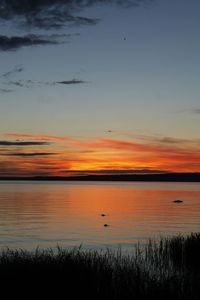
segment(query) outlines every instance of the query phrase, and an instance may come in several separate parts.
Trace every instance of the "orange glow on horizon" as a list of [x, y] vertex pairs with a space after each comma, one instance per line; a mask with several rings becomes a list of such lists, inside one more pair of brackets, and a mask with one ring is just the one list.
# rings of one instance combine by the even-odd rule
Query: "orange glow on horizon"
[[[171, 140], [169, 139], [151, 139], [151, 143], [147, 140], [130, 139], [126, 140], [98, 138], [92, 140], [80, 139], [76, 139], [69, 137], [61, 137], [44, 135], [18, 134], [13, 133], [5, 135], [11, 142], [2, 141], [0, 145], [0, 175], [27, 175], [51, 175], [56, 176], [58, 175], [67, 176], [69, 171], [83, 171], [122, 170], [140, 170], [145, 169], [149, 171], [188, 172], [200, 172], [200, 147], [198, 141], [190, 141], [177, 139], [177, 144], [175, 139]], [[43, 145], [40, 141], [45, 142]]]

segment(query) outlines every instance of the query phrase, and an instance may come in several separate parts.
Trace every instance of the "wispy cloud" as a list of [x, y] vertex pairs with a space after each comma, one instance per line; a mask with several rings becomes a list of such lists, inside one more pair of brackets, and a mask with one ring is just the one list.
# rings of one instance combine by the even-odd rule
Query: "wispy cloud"
[[189, 141], [187, 139], [177, 138], [171, 137], [165, 136], [167, 137], [151, 137], [151, 139], [152, 141], [161, 143], [166, 144], [184, 144]]
[[10, 89], [0, 88], [0, 93], [9, 93], [13, 91], [14, 90]]
[[37, 134], [25, 134], [11, 133], [7, 133], [2, 136], [5, 136], [9, 138], [24, 139], [34, 140], [45, 141], [64, 141], [68, 138], [60, 136], [47, 135]]
[[1, 74], [3, 75], [1, 76], [6, 78], [9, 77], [14, 74], [19, 73], [21, 73], [24, 69], [22, 65], [21, 64], [19, 65], [14, 66], [14, 68], [10, 70], [5, 73]]
[[200, 114], [200, 108], [197, 108], [192, 111], [194, 114]]
[[120, 139], [108, 138], [84, 139], [78, 139], [73, 137], [67, 136], [36, 135], [32, 134], [26, 134], [9, 133], [2, 135], [9, 138], [24, 139], [22, 138], [29, 139], [45, 141], [60, 142], [66, 143], [71, 146], [83, 148], [97, 149], [111, 149], [131, 151], [148, 152], [152, 152], [167, 153], [172, 152], [176, 149], [176, 153], [186, 153], [197, 152], [200, 148], [200, 139], [184, 139], [176, 137], [162, 136], [164, 137], [141, 135], [136, 135], [134, 139], [134, 135], [131, 135], [131, 139]]
[[183, 114], [200, 114], [200, 108], [198, 107], [194, 107], [190, 108], [192, 107], [188, 108], [190, 107], [182, 109], [181, 110], [177, 110], [176, 113]]
[[45, 85], [49, 86], [62, 85], [74, 85], [86, 83], [86, 81], [79, 79], [73, 78], [73, 79], [58, 81], [45, 81], [29, 80], [31, 79], [26, 80], [18, 79], [14, 79], [14, 76], [18, 74], [18, 73], [22, 73], [24, 71], [24, 67], [21, 65], [16, 65], [14, 68], [2, 74], [1, 76], [4, 80], [2, 83], [2, 88], [0, 88], [0, 92], [3, 93], [7, 93], [13, 91], [13, 89], [9, 89], [4, 87], [6, 86], [17, 87], [21, 88], [25, 88], [40, 87]]
[[[9, 86], [21, 87], [26, 88], [38, 87], [47, 86], [65, 85], [74, 85], [86, 83], [87, 82], [79, 79], [75, 79], [60, 81], [44, 81], [26, 80], [10, 80], [10, 79], [5, 82], [2, 84]], [[6, 90], [5, 88], [4, 90]]]
[[122, 137], [126, 139], [137, 141], [150, 144], [164, 146], [168, 146], [172, 145], [181, 147], [182, 146], [186, 148], [188, 148], [184, 146], [189, 146], [189, 149], [192, 145], [195, 146], [200, 146], [200, 138], [194, 139], [188, 139], [180, 137], [164, 136], [159, 135], [157, 134], [153, 135], [137, 134], [132, 133], [124, 131], [116, 130], [108, 130], [104, 132], [107, 133], [112, 133], [112, 136], [118, 136]]

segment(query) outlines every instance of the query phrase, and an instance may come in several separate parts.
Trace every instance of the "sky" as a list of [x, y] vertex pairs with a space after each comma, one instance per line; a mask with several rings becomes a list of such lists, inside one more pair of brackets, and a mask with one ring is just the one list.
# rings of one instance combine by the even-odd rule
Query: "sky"
[[131, 0], [127, 1], [113, 0], [0, 0], [0, 176], [25, 176], [40, 175], [67, 176], [73, 174], [99, 174], [177, 172], [200, 172], [200, 102], [199, 98], [200, 62], [200, 2], [196, 0]]

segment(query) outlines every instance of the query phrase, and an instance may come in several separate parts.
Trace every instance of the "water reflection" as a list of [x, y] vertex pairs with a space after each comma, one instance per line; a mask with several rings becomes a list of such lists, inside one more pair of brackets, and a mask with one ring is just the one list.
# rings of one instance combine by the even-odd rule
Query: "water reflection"
[[[0, 246], [18, 247], [32, 249], [39, 245], [41, 247], [53, 247], [58, 244], [64, 247], [74, 246], [82, 243], [85, 247], [100, 248], [107, 246], [117, 247], [121, 245], [128, 247], [139, 240], [144, 241], [150, 237], [200, 231], [200, 184], [170, 183], [110, 183], [50, 182], [8, 182], [0, 182]], [[180, 204], [174, 203], [174, 199], [180, 199], [184, 202]], [[101, 213], [107, 215], [102, 218]], [[104, 228], [104, 224], [111, 225]]]

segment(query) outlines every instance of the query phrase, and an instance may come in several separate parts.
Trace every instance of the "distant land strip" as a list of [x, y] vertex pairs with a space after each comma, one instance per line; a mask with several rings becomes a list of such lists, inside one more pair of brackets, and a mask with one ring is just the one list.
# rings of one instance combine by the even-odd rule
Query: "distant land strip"
[[18, 181], [22, 180], [29, 181], [35, 180], [33, 181], [129, 181], [156, 182], [200, 182], [200, 173], [166, 173], [162, 174], [140, 174], [135, 175], [131, 174], [115, 175], [93, 175], [71, 176], [40, 176], [20, 177], [8, 176], [0, 177], [0, 180], [13, 180]]

